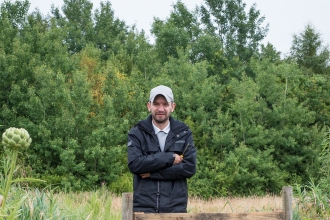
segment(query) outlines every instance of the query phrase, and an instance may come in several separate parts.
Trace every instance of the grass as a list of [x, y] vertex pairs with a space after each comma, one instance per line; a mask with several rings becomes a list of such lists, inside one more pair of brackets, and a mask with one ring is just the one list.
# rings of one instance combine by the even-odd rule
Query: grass
[[28, 198], [23, 208], [21, 217], [24, 219], [49, 220], [53, 219], [70, 220], [87, 220], [91, 219], [106, 220], [117, 220], [121, 219], [121, 199], [115, 196], [106, 190], [102, 189], [94, 192], [68, 193], [61, 192], [59, 193], [54, 193], [51, 191], [46, 192], [34, 191], [30, 191], [28, 194]]
[[[282, 207], [282, 201], [281, 197], [273, 196], [268, 196], [264, 197], [256, 197], [234, 198], [221, 198], [209, 200], [205, 200], [197, 198], [190, 198], [188, 204], [188, 212], [196, 213], [205, 212], [263, 212], [280, 211]], [[98, 198], [94, 197], [99, 193], [79, 193], [77, 194], [58, 194], [58, 200], [63, 204], [67, 205], [63, 208], [72, 207], [79, 207], [78, 209], [84, 210], [88, 209], [93, 210], [90, 208], [94, 207], [96, 213], [103, 209], [110, 208], [111, 212], [109, 214], [121, 216], [122, 206], [122, 201], [121, 197], [109, 194], [108, 196], [102, 196]]]
[[190, 198], [188, 204], [188, 212], [196, 213], [209, 212], [233, 213], [244, 212], [263, 212], [282, 211], [282, 198], [277, 196], [272, 196], [268, 196], [262, 197], [251, 196], [253, 197], [227, 198], [218, 198], [210, 200], [205, 200], [197, 198]]
[[[58, 193], [49, 192], [34, 190], [36, 191], [28, 191], [28, 198], [25, 203], [22, 210], [21, 217], [24, 219], [46, 219], [81, 220], [95, 219], [102, 220], [117, 220], [121, 219], [122, 205], [122, 200], [120, 196], [116, 196], [110, 192], [104, 189], [93, 192], [67, 193], [62, 192]], [[196, 213], [203, 212], [230, 212], [256, 212], [279, 211], [282, 206], [282, 201], [280, 197], [274, 196], [268, 196], [264, 197], [229, 198], [221, 198], [209, 200], [205, 200], [197, 198], [190, 198], [188, 202], [188, 212]]]

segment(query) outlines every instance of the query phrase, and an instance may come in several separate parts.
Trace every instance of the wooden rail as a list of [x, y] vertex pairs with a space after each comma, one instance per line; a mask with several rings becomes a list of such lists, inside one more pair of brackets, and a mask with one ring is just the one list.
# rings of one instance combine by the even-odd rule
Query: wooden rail
[[292, 202], [293, 197], [292, 192], [292, 187], [288, 186], [284, 186], [282, 189], [283, 211], [275, 212], [255, 212], [233, 213], [143, 213], [133, 212], [133, 193], [122, 193], [122, 220], [189, 220], [209, 220], [207, 219], [216, 220], [236, 220], [240, 219], [247, 220], [253, 220], [257, 219], [264, 220], [272, 220], [279, 219], [288, 220], [292, 220], [293, 215]]

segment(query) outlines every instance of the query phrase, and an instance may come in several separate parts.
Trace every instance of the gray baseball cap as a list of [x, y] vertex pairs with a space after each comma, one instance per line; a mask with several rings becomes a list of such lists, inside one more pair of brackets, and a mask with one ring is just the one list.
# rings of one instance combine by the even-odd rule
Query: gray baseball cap
[[149, 101], [152, 102], [153, 102], [155, 97], [158, 95], [162, 95], [166, 98], [167, 102], [174, 102], [174, 98], [173, 93], [171, 89], [171, 88], [168, 87], [163, 85], [159, 85], [161, 86], [158, 86], [154, 88], [150, 91], [150, 96]]

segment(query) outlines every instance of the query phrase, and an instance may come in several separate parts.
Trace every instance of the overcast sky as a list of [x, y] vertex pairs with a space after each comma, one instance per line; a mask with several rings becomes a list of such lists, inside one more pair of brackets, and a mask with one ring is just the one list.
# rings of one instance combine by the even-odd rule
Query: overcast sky
[[[290, 49], [293, 34], [298, 34], [302, 32], [307, 24], [311, 23], [321, 35], [325, 46], [330, 44], [330, 15], [330, 0], [247, 0], [243, 0], [247, 5], [246, 9], [250, 7], [253, 3], [257, 3], [257, 8], [260, 12], [266, 18], [265, 23], [269, 23], [269, 31], [267, 36], [263, 43], [269, 42], [274, 45], [277, 50], [282, 52], [284, 56]], [[168, 17], [176, 0], [110, 0], [116, 17], [125, 21], [127, 25], [131, 25], [136, 24], [138, 30], [144, 29], [147, 35], [150, 36], [150, 30], [154, 16], [163, 20]], [[44, 14], [50, 13], [51, 4], [60, 7], [64, 4], [62, 0], [29, 0], [30, 4], [30, 12], [37, 8]], [[195, 6], [205, 2], [202, 0], [182, 0], [189, 10], [193, 10]], [[91, 0], [95, 9], [99, 8], [101, 0]]]

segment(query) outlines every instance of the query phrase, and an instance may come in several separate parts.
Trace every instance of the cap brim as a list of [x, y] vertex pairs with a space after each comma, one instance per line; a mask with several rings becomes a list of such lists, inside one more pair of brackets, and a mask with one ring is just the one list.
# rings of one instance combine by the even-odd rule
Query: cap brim
[[164, 97], [166, 97], [164, 98], [168, 101], [166, 102], [172, 102], [172, 99], [165, 94], [161, 93], [158, 93], [160, 94], [157, 94], [153, 97], [152, 98], [150, 101], [151, 102], [153, 102], [155, 98], [159, 95], [162, 95]]

